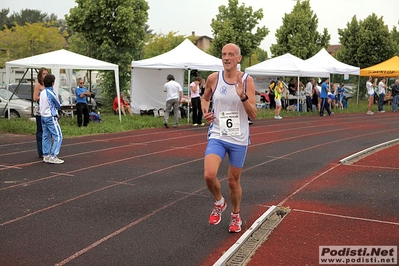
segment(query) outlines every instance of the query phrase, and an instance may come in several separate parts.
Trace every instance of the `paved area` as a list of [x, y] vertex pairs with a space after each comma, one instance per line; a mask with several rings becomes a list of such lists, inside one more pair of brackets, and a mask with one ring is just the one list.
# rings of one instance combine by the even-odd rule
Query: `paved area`
[[[40, 162], [36, 156], [34, 136], [2, 134], [0, 138], [0, 265], [212, 265], [243, 235], [228, 233], [229, 206], [218, 226], [209, 226], [207, 221], [212, 205], [212, 199], [203, 180], [203, 154], [206, 144], [206, 129], [186, 126], [175, 129], [151, 129], [67, 139], [63, 143], [60, 156], [66, 163], [61, 165], [51, 165]], [[249, 149], [242, 179], [243, 197], [241, 213], [244, 221], [243, 233], [272, 205], [290, 207], [290, 211], [261, 247], [255, 253], [248, 265], [318, 265], [318, 245], [397, 245], [399, 241], [398, 192], [398, 167], [392, 154], [397, 154], [398, 148], [394, 144], [351, 164], [338, 164], [342, 158], [379, 144], [397, 139], [399, 135], [399, 115], [389, 112], [370, 116], [364, 114], [336, 115], [329, 117], [292, 117], [279, 120], [257, 120], [251, 127], [251, 145]], [[219, 177], [222, 182], [223, 194], [228, 198], [226, 176], [227, 164], [223, 163]]]

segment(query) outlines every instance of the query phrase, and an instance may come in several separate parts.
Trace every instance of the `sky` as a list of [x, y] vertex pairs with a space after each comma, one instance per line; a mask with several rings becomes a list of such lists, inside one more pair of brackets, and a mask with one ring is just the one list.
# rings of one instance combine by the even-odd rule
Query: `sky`
[[[150, 8], [148, 12], [150, 17], [147, 23], [155, 33], [167, 34], [171, 31], [176, 32], [180, 35], [188, 36], [194, 32], [198, 36], [207, 36], [212, 37], [212, 29], [210, 25], [212, 18], [215, 18], [218, 13], [218, 7], [222, 5], [228, 6], [228, 0], [203, 0], [199, 1], [189, 0], [147, 0]], [[357, 20], [363, 20], [373, 13], [380, 17], [382, 16], [385, 24], [391, 31], [395, 25], [399, 29], [399, 0], [310, 0], [311, 10], [317, 15], [318, 21], [318, 30], [321, 34], [325, 27], [331, 36], [330, 44], [339, 44], [339, 40], [338, 29], [343, 29], [347, 27], [347, 23], [351, 21], [353, 16], [356, 15]], [[254, 11], [263, 8], [264, 18], [259, 22], [259, 26], [264, 26], [269, 29], [269, 33], [262, 42], [260, 47], [268, 52], [270, 57], [270, 45], [276, 43], [275, 38], [275, 31], [282, 26], [282, 19], [286, 13], [291, 13], [296, 3], [296, 0], [239, 0], [239, 5], [243, 4], [247, 7], [252, 6]], [[36, 9], [49, 14], [53, 13], [60, 18], [64, 18], [64, 15], [69, 13], [69, 9], [77, 5], [75, 0], [64, 0], [60, 1], [50, 0], [42, 0], [38, 1], [26, 0], [2, 0], [0, 4], [0, 8], [10, 8], [10, 14], [21, 11], [23, 9]]]

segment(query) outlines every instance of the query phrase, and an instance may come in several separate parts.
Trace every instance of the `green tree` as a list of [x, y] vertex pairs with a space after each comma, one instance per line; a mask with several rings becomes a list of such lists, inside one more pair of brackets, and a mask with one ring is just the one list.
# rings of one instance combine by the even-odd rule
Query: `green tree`
[[396, 50], [395, 54], [399, 55], [399, 32], [396, 26], [394, 26], [391, 32], [391, 37], [394, 42], [396, 45]]
[[9, 17], [8, 18], [9, 10], [8, 8], [4, 8], [0, 10], [0, 30], [4, 30], [6, 28], [10, 28], [14, 25], [13, 24]]
[[[336, 51], [335, 55], [338, 60], [345, 63], [362, 68], [365, 68], [376, 64], [391, 58], [398, 50], [398, 44], [393, 39], [394, 32], [389, 32], [387, 25], [384, 25], [383, 19], [377, 17], [374, 13], [363, 20], [357, 20], [356, 16], [353, 17], [351, 21], [347, 23], [347, 29], [338, 29], [338, 31], [341, 47]], [[365, 77], [360, 79], [360, 84], [359, 91], [360, 95], [365, 95], [366, 91], [365, 85], [367, 77]]]
[[327, 48], [329, 44], [330, 36], [327, 29], [325, 27], [322, 34], [317, 31], [318, 23], [318, 19], [316, 14], [311, 9], [309, 0], [302, 1], [298, 0], [290, 14], [285, 14], [282, 25], [275, 33], [277, 43], [271, 45], [270, 50], [273, 56], [279, 56], [288, 53], [290, 53], [302, 59], [307, 59], [319, 52], [321, 48]]
[[[119, 65], [119, 76], [120, 86], [122, 91], [129, 91], [130, 85], [131, 61], [136, 58], [140, 58], [140, 54], [146, 38], [145, 24], [148, 19], [148, 12], [149, 6], [145, 0], [129, 0], [121, 1], [99, 0], [76, 0], [77, 6], [71, 9], [69, 15], [66, 16], [66, 20], [69, 27], [72, 31], [79, 34], [89, 45], [89, 50], [87, 56]], [[109, 71], [103, 73], [103, 90], [111, 95], [115, 93], [115, 81], [112, 73]]]
[[241, 68], [242, 70], [246, 68], [264, 61], [268, 58], [268, 52], [260, 48], [256, 48], [255, 52], [252, 54], [250, 58], [244, 58], [241, 63]]
[[10, 16], [10, 20], [14, 23], [15, 23], [21, 26], [25, 25], [25, 23], [30, 23], [30, 24], [34, 23], [45, 22], [55, 21], [59, 19], [57, 17], [55, 14], [51, 14], [50, 16], [46, 13], [41, 12], [40, 10], [30, 9], [23, 9], [19, 12], [15, 12]]
[[348, 64], [363, 68], [371, 66], [386, 60], [394, 56], [397, 49], [397, 42], [395, 43], [393, 39], [392, 33], [390, 33], [387, 25], [384, 25], [383, 18], [378, 18], [374, 13], [363, 20], [357, 21], [356, 16], [353, 17], [350, 23], [348, 23], [346, 29], [338, 29], [338, 32], [341, 46], [336, 55], [337, 59]]
[[[11, 28], [7, 28], [0, 32], [0, 48], [7, 50], [7, 60], [11, 60], [18, 59], [34, 55], [52, 51], [61, 49], [66, 47], [66, 43], [64, 37], [59, 32], [57, 28], [50, 23], [42, 24], [44, 23], [26, 23], [25, 27], [17, 25]], [[4, 63], [2, 61], [0, 67], [4, 67]]]
[[[254, 12], [252, 7], [246, 7], [243, 3], [240, 7], [238, 4], [238, 0], [229, 0], [227, 7], [223, 5], [219, 7], [219, 14], [217, 14], [215, 19], [212, 19], [211, 25], [213, 33], [213, 40], [210, 47], [210, 53], [215, 56], [221, 58], [221, 51], [223, 46], [228, 43], [236, 43], [241, 49], [241, 55], [244, 57], [250, 57], [263, 40], [268, 35], [269, 31], [265, 26], [261, 27], [256, 27], [256, 26], [263, 17], [263, 9], [260, 9]], [[255, 28], [257, 29], [253, 32]]]
[[144, 49], [144, 58], [150, 58], [164, 53], [169, 51], [173, 49], [185, 40], [187, 38], [183, 35], [177, 35], [177, 33], [172, 31], [167, 34], [168, 35], [160, 34], [154, 34], [148, 42]]

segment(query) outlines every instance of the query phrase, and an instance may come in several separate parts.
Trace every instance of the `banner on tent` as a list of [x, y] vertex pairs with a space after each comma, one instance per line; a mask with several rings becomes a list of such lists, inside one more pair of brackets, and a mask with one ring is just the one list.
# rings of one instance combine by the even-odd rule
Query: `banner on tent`
[[273, 76], [253, 76], [254, 83], [255, 85], [255, 89], [261, 92], [267, 92], [269, 88], [270, 82], [274, 80], [275, 82], [277, 79], [277, 77]]

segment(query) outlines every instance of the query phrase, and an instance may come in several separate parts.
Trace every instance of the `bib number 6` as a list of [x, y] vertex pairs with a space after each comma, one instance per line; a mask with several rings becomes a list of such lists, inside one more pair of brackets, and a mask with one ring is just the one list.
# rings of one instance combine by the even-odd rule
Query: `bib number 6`
[[232, 120], [233, 119], [228, 119], [227, 118], [226, 123], [227, 128], [232, 128], [233, 125]]

